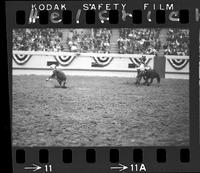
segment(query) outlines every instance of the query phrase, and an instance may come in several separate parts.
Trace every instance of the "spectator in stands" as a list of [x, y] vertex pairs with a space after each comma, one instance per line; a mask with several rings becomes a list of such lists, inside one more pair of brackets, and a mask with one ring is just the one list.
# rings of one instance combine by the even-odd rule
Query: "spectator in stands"
[[[69, 38], [68, 41], [68, 45], [70, 50], [72, 51], [77, 50], [81, 52], [85, 52], [87, 51], [92, 52], [109, 53], [110, 51], [110, 43], [111, 31], [112, 30], [103, 28], [101, 29], [94, 29], [94, 36], [88, 35], [84, 35], [84, 34], [82, 31], [80, 34], [75, 30], [73, 30], [73, 35], [71, 41]], [[76, 44], [76, 50], [75, 48], [74, 44], [75, 46]]]
[[120, 38], [118, 39], [118, 43], [119, 53], [135, 53], [150, 54], [154, 54], [158, 51], [155, 49], [160, 47], [157, 47], [153, 46], [154, 42], [159, 41], [158, 38], [157, 30], [149, 29], [136, 29], [122, 28], [124, 29], [120, 29]]
[[169, 29], [167, 35], [167, 42], [164, 46], [166, 56], [167, 55], [189, 55], [189, 34], [188, 30], [180, 29]]
[[17, 29], [13, 30], [13, 50], [18, 50], [37, 51], [60, 51], [62, 50], [62, 46], [60, 44], [62, 37], [61, 33], [56, 29]]
[[[57, 29], [14, 29], [13, 32], [13, 50], [36, 51], [63, 51], [63, 47], [61, 43], [62, 37], [62, 33]], [[160, 29], [137, 29], [124, 28], [120, 29], [119, 28], [120, 36], [117, 41], [118, 49], [118, 53], [125, 54], [131, 53], [146, 54], [150, 54], [155, 55], [161, 49], [161, 42], [159, 38], [160, 34]], [[111, 37], [112, 33], [110, 29], [102, 28], [98, 29], [93, 29], [93, 33], [86, 34], [83, 31], [79, 32], [75, 29], [70, 30], [71, 36], [65, 41], [70, 51], [75, 52], [89, 52], [110, 53], [111, 45], [110, 47]], [[165, 54], [170, 55], [189, 55], [189, 35], [188, 30], [180, 29], [169, 29], [167, 33], [167, 40], [166, 44], [162, 45], [165, 51]]]

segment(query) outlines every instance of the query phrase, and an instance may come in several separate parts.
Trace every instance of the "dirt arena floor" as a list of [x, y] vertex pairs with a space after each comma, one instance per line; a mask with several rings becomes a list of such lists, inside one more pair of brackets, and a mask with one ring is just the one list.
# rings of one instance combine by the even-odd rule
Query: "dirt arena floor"
[[67, 89], [54, 87], [58, 85], [56, 81], [45, 82], [47, 76], [25, 75], [13, 76], [13, 103], [12, 107], [13, 115], [12, 121], [13, 129], [13, 145], [18, 146], [168, 146], [189, 145], [189, 80], [161, 79], [160, 86], [155, 82], [150, 86], [135, 86], [133, 78], [101, 77], [79, 77], [72, 76], [67, 79]]

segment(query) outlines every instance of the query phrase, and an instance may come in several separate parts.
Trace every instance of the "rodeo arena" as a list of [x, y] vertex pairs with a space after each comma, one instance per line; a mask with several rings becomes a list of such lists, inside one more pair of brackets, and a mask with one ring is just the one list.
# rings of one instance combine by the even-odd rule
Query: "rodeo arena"
[[189, 145], [189, 30], [183, 29], [162, 28], [158, 29], [118, 28], [103, 28], [77, 29], [73, 28], [63, 29], [13, 29], [12, 73], [12, 142], [14, 146], [172, 146]]

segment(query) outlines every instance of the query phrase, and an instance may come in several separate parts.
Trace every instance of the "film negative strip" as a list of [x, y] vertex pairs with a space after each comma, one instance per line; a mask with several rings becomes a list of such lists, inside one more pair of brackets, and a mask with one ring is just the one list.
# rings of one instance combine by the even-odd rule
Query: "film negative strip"
[[9, 106], [5, 133], [11, 141], [11, 156], [13, 173], [61, 173], [68, 172], [72, 173], [89, 172], [101, 173], [164, 172], [200, 172], [200, 119], [199, 109], [200, 63], [199, 52], [200, 35], [199, 37], [200, 2], [196, 1], [180, 0], [149, 1], [145, 0], [117, 0], [89, 1], [72, 0], [68, 1], [6, 1], [5, 6], [6, 21], [7, 53], [6, 58], [8, 62], [9, 98]]

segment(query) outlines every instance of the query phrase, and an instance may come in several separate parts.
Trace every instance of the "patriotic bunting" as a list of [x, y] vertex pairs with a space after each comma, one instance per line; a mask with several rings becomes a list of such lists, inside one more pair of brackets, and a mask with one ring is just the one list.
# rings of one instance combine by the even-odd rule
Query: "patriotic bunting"
[[101, 66], [106, 66], [110, 64], [113, 59], [113, 57], [93, 57], [93, 58], [95, 62], [96, 63]]
[[[55, 55], [53, 56], [59, 64], [63, 66], [67, 66], [71, 64], [73, 60], [78, 56], [76, 55]], [[189, 59], [168, 59], [167, 57], [167, 60], [174, 69], [179, 70], [183, 69], [189, 62]], [[27, 54], [13, 53], [13, 58], [15, 62], [19, 65], [23, 65], [29, 61], [29, 59], [34, 55]], [[97, 56], [92, 56], [93, 59], [96, 64], [102, 67], [106, 66], [110, 64], [114, 58], [115, 57], [107, 57], [106, 55], [101, 57]], [[132, 63], [134, 67], [136, 67], [140, 66], [140, 59], [139, 57], [137, 58], [129, 58]], [[153, 58], [146, 58], [145, 63], [148, 64], [152, 59]]]
[[[140, 65], [140, 58], [129, 58], [130, 60], [134, 65], [134, 66], [139, 67]], [[148, 64], [150, 62], [151, 58], [146, 58], [145, 63], [146, 64]]]
[[24, 55], [17, 54], [13, 54], [13, 58], [15, 62], [19, 65], [22, 65], [26, 63], [27, 61], [28, 63], [28, 60], [33, 56], [31, 55], [26, 55], [22, 54]]
[[63, 56], [57, 55], [59, 56], [54, 56], [54, 58], [58, 61], [60, 65], [65, 66], [67, 66], [71, 64], [72, 62], [76, 57], [77, 56]]
[[170, 64], [174, 69], [179, 70], [183, 69], [188, 63], [190, 61], [187, 59], [167, 59]]

